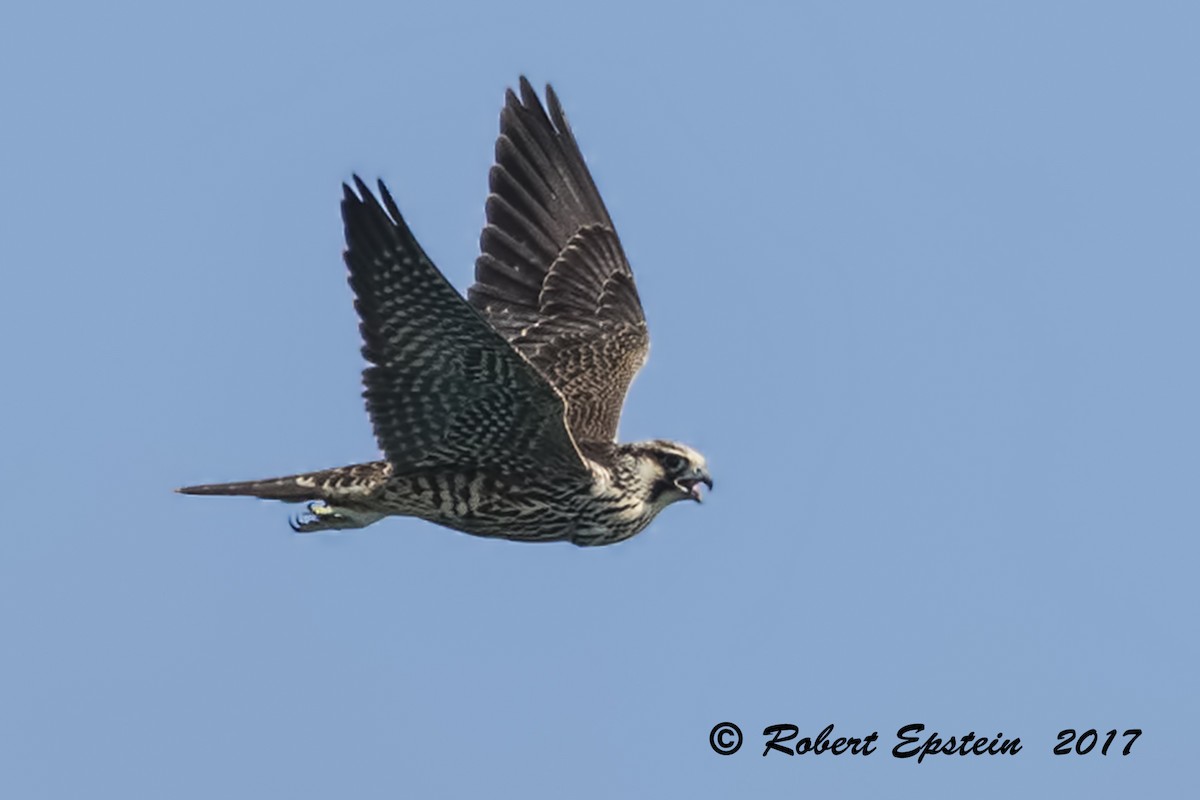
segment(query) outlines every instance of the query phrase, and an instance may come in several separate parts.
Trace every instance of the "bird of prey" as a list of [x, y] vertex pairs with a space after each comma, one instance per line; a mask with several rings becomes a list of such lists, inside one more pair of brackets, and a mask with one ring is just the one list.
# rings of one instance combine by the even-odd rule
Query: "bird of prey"
[[270, 479], [184, 487], [177, 491], [199, 495], [239, 495], [309, 504], [290, 524], [299, 533], [363, 527], [389, 515], [414, 516], [469, 534], [523, 541], [567, 541], [583, 547], [616, 543], [639, 533], [671, 502], [701, 499], [700, 484], [713, 488], [704, 456], [686, 445], [662, 440], [617, 444], [617, 427], [627, 388], [647, 357], [649, 342], [646, 323], [629, 263], [553, 88], [546, 86], [546, 106], [523, 76], [517, 94], [509, 90], [502, 110], [474, 284], [464, 300], [424, 253], [381, 180], [377, 198], [357, 175], [344, 189], [345, 257], [363, 339], [365, 400], [383, 460]]

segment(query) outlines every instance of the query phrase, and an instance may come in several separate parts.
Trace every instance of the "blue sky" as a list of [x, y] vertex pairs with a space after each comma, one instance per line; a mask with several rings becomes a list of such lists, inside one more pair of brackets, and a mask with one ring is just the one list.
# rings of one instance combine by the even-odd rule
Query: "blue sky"
[[[7, 489], [0, 577], [0, 793], [7, 797], [714, 797], [779, 795], [1009, 797], [1020, 791], [1100, 797], [1158, 796], [1194, 779], [1196, 564], [1200, 315], [1199, 11], [1187, 3], [809, 3], [718, 6], [342, 3], [323, 8], [220, 2], [187, 8], [119, 3], [22, 5], [0, 12], [2, 344], [6, 381], [1, 460]], [[358, 332], [341, 258], [340, 183], [354, 172], [386, 180], [426, 249], [460, 290], [470, 281], [502, 92], [522, 74], [557, 87], [635, 268], [655, 344], [623, 416], [622, 437], [683, 439], [707, 453], [717, 489], [703, 506], [674, 507], [632, 542], [594, 550], [480, 540], [404, 519], [341, 535], [293, 536], [282, 504], [174, 496], [174, 485], [275, 475], [372, 459], [377, 453], [359, 394]], [[943, 733], [1021, 736], [1017, 757], [894, 760], [888, 753], [900, 726], [920, 722]], [[764, 726], [881, 734], [872, 757], [760, 757]], [[1051, 756], [1059, 729], [1144, 729], [1130, 756]], [[748, 744], [729, 758], [709, 750], [708, 730], [725, 719], [741, 725]]]

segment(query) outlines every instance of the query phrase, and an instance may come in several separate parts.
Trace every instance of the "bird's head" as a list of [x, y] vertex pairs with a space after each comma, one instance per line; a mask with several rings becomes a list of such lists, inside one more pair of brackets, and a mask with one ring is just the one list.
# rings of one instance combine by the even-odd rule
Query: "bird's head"
[[639, 442], [631, 448], [637, 459], [639, 475], [647, 486], [651, 503], [662, 506], [681, 500], [688, 499], [700, 502], [702, 498], [699, 485], [704, 483], [711, 491], [713, 484], [704, 456], [692, 448], [680, 443], [661, 440]]

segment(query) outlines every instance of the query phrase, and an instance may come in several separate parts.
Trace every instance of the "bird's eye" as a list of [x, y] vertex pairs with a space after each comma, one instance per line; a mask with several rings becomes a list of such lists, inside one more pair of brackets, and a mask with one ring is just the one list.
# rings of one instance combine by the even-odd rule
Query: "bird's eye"
[[666, 454], [663, 459], [663, 465], [668, 471], [675, 472], [681, 471], [684, 467], [686, 462], [681, 456], [673, 454]]

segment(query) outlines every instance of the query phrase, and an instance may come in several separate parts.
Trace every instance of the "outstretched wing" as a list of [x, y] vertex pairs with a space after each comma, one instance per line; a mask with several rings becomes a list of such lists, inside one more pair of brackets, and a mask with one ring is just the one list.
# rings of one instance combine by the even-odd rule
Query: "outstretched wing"
[[582, 470], [586, 469], [565, 424], [563, 399], [548, 382], [455, 291], [419, 246], [383, 183], [378, 183], [382, 204], [356, 175], [357, 193], [345, 185], [342, 206], [347, 246], [345, 255], [364, 342], [362, 353], [370, 364], [364, 371], [366, 405], [381, 449], [398, 472], [443, 465], [467, 465], [518, 472], [537, 469]]
[[476, 281], [467, 294], [470, 302], [560, 391], [567, 401], [567, 425], [577, 441], [614, 441], [627, 388], [648, 356], [649, 340], [644, 315], [628, 261], [553, 89], [546, 86], [549, 115], [526, 79], [520, 78], [520, 100], [510, 89], [503, 111], [486, 209], [487, 221], [476, 266]]

